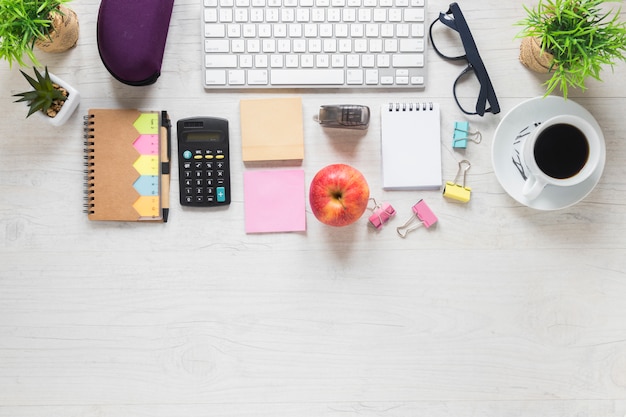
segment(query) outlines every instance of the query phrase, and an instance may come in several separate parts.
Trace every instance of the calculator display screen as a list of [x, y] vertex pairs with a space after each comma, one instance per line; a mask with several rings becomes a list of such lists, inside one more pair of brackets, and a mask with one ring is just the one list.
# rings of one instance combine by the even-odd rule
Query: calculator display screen
[[205, 131], [201, 132], [186, 132], [186, 140], [192, 142], [216, 142], [220, 141], [222, 136], [220, 132], [214, 131]]

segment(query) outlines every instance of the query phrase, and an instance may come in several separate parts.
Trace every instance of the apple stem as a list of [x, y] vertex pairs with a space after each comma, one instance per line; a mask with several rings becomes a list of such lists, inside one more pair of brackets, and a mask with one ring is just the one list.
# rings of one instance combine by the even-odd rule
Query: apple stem
[[344, 209], [346, 208], [342, 197], [343, 197], [343, 193], [339, 191], [337, 191], [333, 193], [332, 197], [338, 200]]

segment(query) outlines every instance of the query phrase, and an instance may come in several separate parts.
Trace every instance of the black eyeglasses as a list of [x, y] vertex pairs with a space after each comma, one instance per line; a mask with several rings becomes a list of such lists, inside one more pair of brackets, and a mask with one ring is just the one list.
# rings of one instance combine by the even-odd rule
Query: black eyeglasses
[[[453, 60], [466, 60], [468, 65], [455, 80], [453, 87], [453, 94], [458, 106], [465, 114], [483, 116], [486, 111], [495, 114], [500, 113], [500, 109], [495, 92], [470, 30], [459, 6], [457, 3], [450, 3], [449, 10], [445, 13], [440, 13], [439, 17], [430, 25], [429, 34], [431, 42], [436, 53], [444, 59]], [[433, 40], [433, 26], [439, 21], [449, 28], [457, 32], [460, 36], [465, 54], [457, 56], [449, 56], [443, 53], [438, 49]], [[462, 79], [473, 72], [480, 83], [480, 89], [476, 104], [474, 111], [468, 111], [461, 104], [457, 96], [457, 86]]]

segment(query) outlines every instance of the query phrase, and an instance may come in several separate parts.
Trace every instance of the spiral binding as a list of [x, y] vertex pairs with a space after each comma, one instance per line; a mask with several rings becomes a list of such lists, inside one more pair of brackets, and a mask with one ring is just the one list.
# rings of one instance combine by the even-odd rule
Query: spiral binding
[[94, 214], [94, 201], [93, 190], [95, 177], [94, 162], [94, 133], [93, 135], [94, 129], [93, 127], [94, 123], [94, 114], [83, 116], [84, 122], [84, 164], [85, 167], [84, 172], [85, 193], [84, 200], [84, 213], [89, 214]]
[[397, 111], [395, 112], [404, 111], [420, 111], [433, 110], [434, 106], [433, 102], [420, 102], [412, 103], [414, 102], [405, 103], [407, 102], [401, 103], [397, 102], [395, 103], [389, 103], [388, 111], [390, 112]]

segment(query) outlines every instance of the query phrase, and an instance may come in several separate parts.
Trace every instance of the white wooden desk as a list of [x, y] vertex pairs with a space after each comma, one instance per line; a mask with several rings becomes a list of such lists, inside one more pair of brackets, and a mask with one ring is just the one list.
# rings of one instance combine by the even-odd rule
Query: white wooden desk
[[[81, 36], [77, 48], [61, 56], [38, 55], [51, 71], [73, 83], [83, 95], [77, 115], [63, 128], [51, 128], [35, 118], [23, 120], [27, 110], [10, 96], [27, 88], [17, 68], [0, 62], [0, 282], [0, 417], [232, 416], [302, 417], [307, 416], [625, 416], [626, 410], [626, 229], [625, 64], [604, 72], [604, 83], [590, 82], [587, 93], [573, 92], [571, 98], [589, 110], [603, 127], [608, 151], [606, 167], [599, 185], [583, 202], [567, 209], [545, 212], [527, 208], [509, 197], [496, 179], [491, 161], [493, 132], [506, 112], [525, 99], [543, 94], [542, 78], [519, 65], [516, 21], [523, 17], [522, 1], [464, 1], [462, 6], [499, 97], [503, 113], [469, 118], [472, 127], [483, 132], [483, 144], [470, 146], [463, 156], [473, 162], [467, 178], [473, 197], [468, 205], [446, 202], [438, 192], [383, 192], [381, 187], [379, 105], [391, 99], [412, 98], [441, 102], [444, 178], [453, 179], [461, 154], [451, 149], [452, 123], [465, 119], [451, 97], [452, 82], [463, 67], [443, 61], [429, 49], [429, 83], [425, 92], [336, 92], [206, 93], [201, 86], [199, 0], [176, 0], [161, 77], [154, 86], [138, 88], [121, 85], [106, 72], [98, 56], [95, 35], [98, 0], [83, 0], [72, 3], [81, 21]], [[170, 221], [166, 224], [90, 223], [83, 213], [82, 115], [91, 107], [133, 107], [168, 110], [173, 120], [198, 115], [225, 117], [231, 121], [233, 200], [228, 209], [215, 212], [180, 208], [176, 173], [172, 179]], [[356, 166], [367, 176], [374, 198], [392, 203], [399, 215], [379, 234], [368, 228], [366, 218], [348, 228], [334, 229], [317, 222], [307, 205], [307, 232], [245, 235], [242, 180], [245, 167], [241, 160], [238, 105], [241, 97], [296, 95], [303, 96], [305, 119], [305, 169], [307, 184], [322, 166], [339, 161]], [[373, 120], [366, 135], [324, 132], [312, 119], [321, 103], [361, 103], [373, 108]], [[439, 218], [438, 227], [415, 231], [403, 240], [394, 233], [419, 198], [425, 198]], [[429, 22], [449, 6], [445, 1], [430, 1]]]

